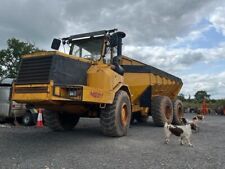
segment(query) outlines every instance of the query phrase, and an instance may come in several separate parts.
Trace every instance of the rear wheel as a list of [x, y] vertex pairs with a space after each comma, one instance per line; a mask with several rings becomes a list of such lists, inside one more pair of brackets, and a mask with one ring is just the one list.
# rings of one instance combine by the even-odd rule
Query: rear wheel
[[24, 116], [22, 118], [22, 122], [25, 126], [34, 125], [34, 120], [33, 116], [31, 112], [26, 112]]
[[111, 105], [107, 105], [105, 109], [102, 109], [100, 116], [100, 122], [102, 131], [104, 135], [118, 137], [126, 135], [130, 124], [131, 116], [131, 107], [129, 95], [124, 91], [121, 90], [116, 93], [113, 103]]
[[52, 129], [52, 130], [57, 131], [68, 130], [72, 130], [76, 125], [79, 121], [79, 119], [80, 117], [73, 114], [65, 113], [54, 112], [45, 110], [43, 114], [45, 122], [45, 125]]
[[165, 96], [156, 96], [152, 98], [152, 104], [151, 108], [152, 108], [151, 112], [153, 120], [156, 126], [163, 127], [165, 122], [170, 123], [172, 123], [173, 117], [173, 106], [171, 101], [169, 97]]
[[182, 122], [181, 118], [184, 117], [184, 113], [183, 106], [182, 102], [179, 100], [175, 100], [175, 102], [173, 104], [173, 112], [174, 110], [173, 119], [173, 124], [179, 125], [183, 123]]

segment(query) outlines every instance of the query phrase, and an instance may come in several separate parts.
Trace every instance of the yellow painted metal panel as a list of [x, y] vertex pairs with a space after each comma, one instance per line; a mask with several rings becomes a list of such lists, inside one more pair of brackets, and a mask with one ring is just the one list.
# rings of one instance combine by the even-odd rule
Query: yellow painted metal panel
[[128, 85], [131, 92], [131, 96], [132, 96], [131, 98], [132, 104], [139, 104], [139, 98], [146, 88], [149, 86], [150, 82], [150, 78], [148, 73], [126, 73], [124, 74], [124, 78], [125, 84], [127, 84]]
[[23, 55], [22, 58], [29, 58], [38, 57], [51, 56], [58, 55], [62, 56], [76, 60], [83, 61], [81, 62], [93, 63], [93, 61], [82, 58], [77, 56], [71, 55], [57, 51], [46, 51], [44, 52], [36, 52], [31, 54]]
[[128, 85], [131, 91], [132, 95], [132, 101], [134, 104], [138, 104], [139, 100], [139, 98], [144, 91], [148, 86], [151, 86], [152, 88], [152, 94], [153, 96], [157, 95], [161, 95], [171, 97], [169, 98], [174, 99], [177, 95], [180, 90], [181, 86], [179, 83], [174, 80], [159, 76], [160, 75], [155, 75], [151, 73], [125, 73], [124, 76], [125, 83]]
[[123, 83], [124, 79], [123, 76], [122, 76], [118, 74], [114, 71], [111, 68], [111, 66], [103, 64], [95, 64], [97, 65], [92, 65], [87, 72], [87, 86], [102, 89], [107, 91], [113, 90], [118, 84], [119, 83]]
[[114, 92], [112, 91], [106, 91], [101, 89], [85, 86], [83, 88], [83, 97], [82, 101], [88, 102], [101, 103], [112, 103], [114, 96]]
[[34, 93], [30, 94], [29, 92], [29, 94], [27, 93], [21, 94], [23, 93], [19, 94], [21, 93], [14, 93], [12, 99], [13, 100], [17, 102], [26, 102], [24, 103], [31, 102], [38, 102], [45, 101], [50, 99], [49, 95], [46, 93]]
[[[65, 92], [65, 87], [62, 87], [56, 86], [54, 90], [55, 90], [53, 95], [53, 88], [52, 84], [40, 84], [36, 85], [14, 85], [14, 89], [13, 91], [12, 98], [14, 101], [21, 102], [27, 102], [25, 103], [32, 102], [52, 101], [80, 101], [98, 103], [112, 103], [114, 97], [115, 91], [111, 90], [106, 90], [98, 88], [83, 86], [77, 85], [79, 86], [74, 85], [73, 87], [82, 87], [83, 91], [82, 92], [82, 100], [74, 100], [73, 97], [66, 96], [65, 94], [62, 97], [61, 92], [63, 91]], [[45, 93], [38, 93], [38, 91], [34, 91], [37, 93], [32, 93], [32, 88], [39, 86], [38, 87], [44, 86], [49, 88], [48, 89]], [[15, 92], [15, 89], [16, 89], [20, 88], [27, 89], [22, 92], [24, 93], [19, 93]]]

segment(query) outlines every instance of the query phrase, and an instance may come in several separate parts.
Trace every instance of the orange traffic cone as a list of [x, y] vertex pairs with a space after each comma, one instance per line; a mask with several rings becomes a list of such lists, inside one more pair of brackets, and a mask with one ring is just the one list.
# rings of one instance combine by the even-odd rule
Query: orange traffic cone
[[38, 115], [36, 127], [39, 127], [40, 128], [44, 126], [43, 123], [42, 114], [42, 110], [44, 109], [39, 108], [38, 111]]

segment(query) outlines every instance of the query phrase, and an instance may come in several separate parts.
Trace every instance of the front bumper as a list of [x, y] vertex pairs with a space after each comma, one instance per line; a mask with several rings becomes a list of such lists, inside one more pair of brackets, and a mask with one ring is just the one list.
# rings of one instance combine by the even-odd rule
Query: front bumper
[[73, 85], [65, 86], [55, 85], [52, 81], [48, 84], [33, 84], [25, 85], [15, 84], [13, 85], [12, 100], [23, 103], [40, 102], [44, 102], [49, 101], [47, 102], [56, 101], [67, 101], [72, 102], [70, 101], [84, 102], [111, 104], [113, 100], [114, 96], [114, 92], [112, 91], [104, 91], [104, 90], [82, 85]]

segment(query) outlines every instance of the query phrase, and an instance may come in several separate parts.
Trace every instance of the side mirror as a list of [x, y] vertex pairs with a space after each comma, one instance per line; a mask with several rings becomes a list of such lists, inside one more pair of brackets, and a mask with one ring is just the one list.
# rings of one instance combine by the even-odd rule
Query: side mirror
[[54, 38], [52, 42], [51, 48], [57, 50], [59, 49], [61, 42], [61, 40], [59, 39]]

